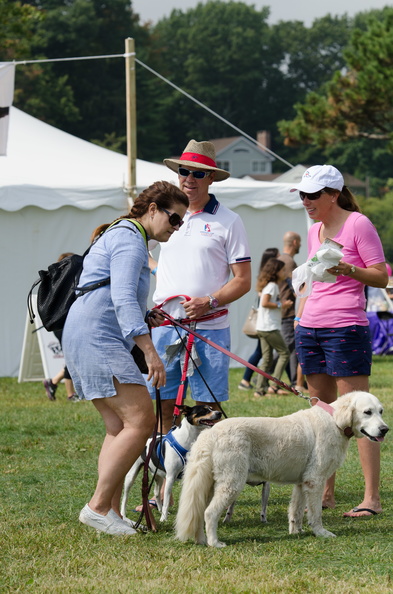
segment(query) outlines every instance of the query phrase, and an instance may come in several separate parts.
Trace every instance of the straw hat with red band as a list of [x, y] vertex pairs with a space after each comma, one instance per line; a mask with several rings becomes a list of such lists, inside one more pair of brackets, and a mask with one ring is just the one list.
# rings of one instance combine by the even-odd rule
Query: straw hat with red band
[[216, 159], [215, 150], [214, 146], [211, 142], [207, 141], [198, 142], [192, 139], [187, 145], [179, 159], [164, 159], [164, 164], [173, 171], [178, 172], [179, 166], [189, 166], [195, 169], [199, 169], [205, 171], [215, 171], [214, 181], [222, 181], [226, 179], [230, 176], [230, 173], [217, 167], [215, 159]]

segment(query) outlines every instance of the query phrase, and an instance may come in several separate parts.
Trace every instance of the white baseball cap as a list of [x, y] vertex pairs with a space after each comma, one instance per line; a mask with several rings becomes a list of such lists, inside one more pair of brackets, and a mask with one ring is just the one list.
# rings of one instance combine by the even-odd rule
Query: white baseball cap
[[290, 190], [292, 192], [298, 190], [307, 193], [314, 193], [326, 187], [339, 190], [341, 192], [344, 185], [344, 180], [342, 175], [336, 167], [329, 165], [317, 165], [309, 168], [303, 174], [301, 182], [295, 187]]

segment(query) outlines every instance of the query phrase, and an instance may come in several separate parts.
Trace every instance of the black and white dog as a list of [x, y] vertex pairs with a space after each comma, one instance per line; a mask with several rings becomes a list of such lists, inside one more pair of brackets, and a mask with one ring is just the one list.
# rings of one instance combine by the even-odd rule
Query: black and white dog
[[[165, 435], [157, 436], [156, 446], [149, 463], [149, 470], [155, 475], [154, 494], [158, 509], [161, 513], [160, 522], [167, 521], [170, 498], [175, 480], [181, 478], [182, 473], [188, 452], [202, 430], [212, 426], [221, 419], [222, 412], [213, 410], [209, 405], [198, 405], [191, 407], [183, 405], [178, 408], [185, 417], [179, 426], [173, 428]], [[129, 492], [140, 470], [143, 467], [151, 441], [151, 437], [147, 442], [144, 450], [125, 477], [122, 500], [120, 509], [122, 516], [126, 519], [126, 510]], [[164, 497], [161, 501], [161, 488], [165, 480]]]

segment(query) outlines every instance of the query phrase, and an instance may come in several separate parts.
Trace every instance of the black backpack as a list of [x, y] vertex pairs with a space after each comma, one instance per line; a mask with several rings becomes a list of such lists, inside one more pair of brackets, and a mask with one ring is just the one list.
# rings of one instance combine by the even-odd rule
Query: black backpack
[[[83, 267], [83, 262], [90, 249], [101, 236], [99, 236], [89, 247], [83, 255], [72, 254], [59, 261], [49, 265], [47, 270], [39, 270], [39, 279], [32, 285], [27, 298], [27, 302], [30, 322], [33, 323], [35, 316], [32, 304], [32, 292], [38, 284], [37, 303], [37, 310], [46, 331], [62, 331], [69, 310], [72, 304], [79, 296], [103, 286], [110, 284], [110, 277], [102, 280], [83, 288], [77, 287]], [[145, 229], [133, 219], [120, 219], [112, 224], [106, 231], [114, 228], [113, 226], [123, 220], [129, 220], [135, 224], [147, 243]], [[121, 226], [132, 231], [129, 227]], [[74, 293], [78, 289], [78, 296]]]

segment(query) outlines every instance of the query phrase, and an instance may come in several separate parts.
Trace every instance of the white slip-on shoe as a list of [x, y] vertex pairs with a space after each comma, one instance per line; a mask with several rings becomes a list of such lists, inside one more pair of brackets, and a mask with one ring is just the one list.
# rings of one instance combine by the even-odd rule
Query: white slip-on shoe
[[122, 521], [120, 517], [111, 509], [107, 515], [102, 515], [95, 512], [86, 504], [80, 513], [79, 520], [84, 524], [96, 529], [97, 530], [112, 535], [122, 535], [120, 534], [131, 535], [136, 534], [136, 530]]

